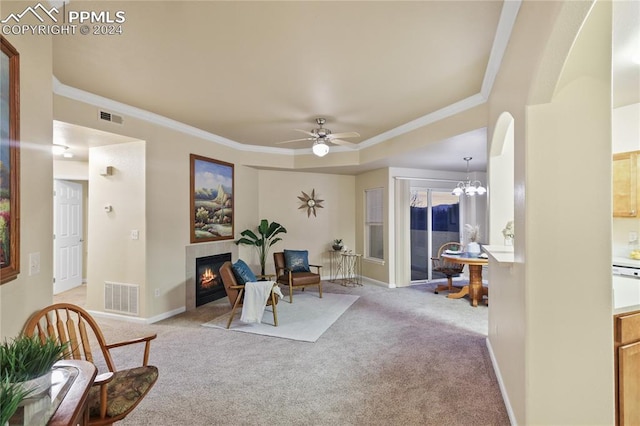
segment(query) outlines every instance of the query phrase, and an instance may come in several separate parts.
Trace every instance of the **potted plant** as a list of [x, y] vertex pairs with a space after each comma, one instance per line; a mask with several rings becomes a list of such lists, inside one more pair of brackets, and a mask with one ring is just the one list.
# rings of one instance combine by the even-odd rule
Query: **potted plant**
[[334, 239], [333, 242], [332, 248], [336, 251], [338, 251], [342, 250], [343, 246], [342, 239]]
[[465, 224], [465, 231], [467, 235], [468, 243], [467, 242], [466, 252], [474, 256], [478, 256], [481, 252], [479, 243], [476, 241], [480, 238], [479, 230], [479, 226], [475, 225]]
[[267, 256], [269, 252], [270, 247], [279, 241], [281, 241], [281, 238], [276, 236], [281, 233], [286, 233], [287, 231], [283, 226], [276, 222], [269, 223], [267, 219], [262, 219], [257, 229], [259, 236], [250, 229], [245, 230], [241, 232], [242, 237], [234, 242], [237, 244], [242, 244], [254, 246], [258, 252], [261, 268], [261, 275], [265, 276], [265, 268]]
[[0, 401], [3, 401], [0, 405], [0, 425], [7, 425], [9, 420], [16, 411], [23, 399], [30, 395], [31, 391], [24, 389], [21, 385], [11, 382], [9, 377], [0, 379]]
[[514, 233], [514, 221], [508, 221], [505, 228], [502, 231], [505, 241], [505, 245], [509, 246], [513, 245]]
[[37, 394], [51, 387], [51, 369], [56, 362], [63, 358], [67, 343], [59, 343], [51, 337], [43, 342], [37, 336], [31, 337], [21, 335], [10, 341], [4, 341], [0, 346], [0, 380], [6, 380], [19, 385], [25, 390]]

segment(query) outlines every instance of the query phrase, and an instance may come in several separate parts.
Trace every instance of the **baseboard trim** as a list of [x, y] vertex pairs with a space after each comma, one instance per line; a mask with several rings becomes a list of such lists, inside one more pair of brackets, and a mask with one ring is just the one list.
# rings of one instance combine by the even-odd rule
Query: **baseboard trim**
[[150, 318], [143, 318], [111, 313], [107, 312], [89, 310], [88, 312], [94, 317], [103, 318], [114, 319], [121, 320], [138, 324], [148, 325], [177, 315], [186, 311], [186, 309], [183, 305], [182, 307], [160, 314]]
[[364, 283], [370, 284], [387, 288], [396, 288], [395, 284], [383, 282], [367, 277], [361, 276], [361, 281]]
[[489, 338], [487, 336], [486, 340], [486, 344], [492, 364], [499, 386], [501, 393], [507, 412], [511, 425], [517, 426], [515, 415], [512, 409], [504, 383], [502, 379], [501, 373], [490, 342]]

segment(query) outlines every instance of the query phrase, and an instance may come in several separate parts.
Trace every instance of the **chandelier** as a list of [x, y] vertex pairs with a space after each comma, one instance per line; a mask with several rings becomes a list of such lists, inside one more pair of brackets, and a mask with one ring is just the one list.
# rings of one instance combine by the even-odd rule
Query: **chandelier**
[[483, 187], [480, 181], [476, 180], [472, 182], [469, 178], [469, 162], [473, 157], [464, 157], [464, 159], [467, 163], [467, 176], [466, 181], [462, 181], [458, 182], [457, 186], [452, 190], [452, 195], [459, 196], [463, 194], [463, 193], [468, 196], [474, 196], [475, 194], [482, 195], [486, 193], [486, 188]]

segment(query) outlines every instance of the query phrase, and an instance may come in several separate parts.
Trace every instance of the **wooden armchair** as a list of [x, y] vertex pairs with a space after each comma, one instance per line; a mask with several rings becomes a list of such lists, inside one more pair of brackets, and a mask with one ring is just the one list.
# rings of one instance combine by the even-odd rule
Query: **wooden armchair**
[[[89, 425], [106, 425], [123, 419], [138, 405], [154, 384], [158, 377], [158, 371], [156, 367], [148, 365], [150, 341], [156, 338], [156, 334], [140, 338], [108, 344], [98, 325], [88, 312], [76, 305], [65, 303], [59, 303], [47, 307], [34, 314], [25, 325], [23, 332], [29, 336], [39, 336], [42, 341], [53, 336], [57, 341], [70, 343], [64, 354], [65, 359], [85, 360], [95, 364], [97, 360], [92, 352], [91, 344], [97, 344], [109, 372], [97, 375], [88, 397]], [[112, 349], [132, 344], [144, 344], [142, 366], [117, 371], [111, 353]]]
[[[229, 301], [232, 306], [232, 310], [227, 325], [227, 329], [229, 328], [233, 319], [236, 309], [243, 306], [245, 285], [238, 284], [236, 277], [233, 271], [233, 267], [231, 262], [227, 261], [218, 269]], [[266, 306], [272, 306], [272, 310], [274, 318], [274, 325], [278, 327], [277, 311], [276, 306], [278, 302], [278, 298], [272, 289], [270, 296], [267, 300]], [[274, 283], [275, 287], [278, 284]]]
[[431, 257], [432, 265], [432, 271], [441, 273], [445, 275], [447, 279], [447, 285], [438, 285], [433, 293], [438, 294], [439, 291], [447, 291], [460, 290], [460, 288], [452, 285], [452, 277], [461, 274], [464, 267], [464, 264], [455, 263], [442, 257], [442, 254], [447, 250], [455, 250], [462, 245], [458, 242], [449, 242], [444, 244], [439, 248], [437, 257]]
[[288, 287], [289, 293], [290, 303], [293, 303], [293, 288], [301, 288], [303, 289], [308, 286], [318, 286], [319, 290], [319, 297], [322, 298], [322, 285], [320, 271], [321, 265], [307, 265], [310, 267], [316, 268], [316, 272], [307, 271], [295, 272], [288, 268], [285, 261], [285, 252], [274, 252], [274, 260], [277, 282]]

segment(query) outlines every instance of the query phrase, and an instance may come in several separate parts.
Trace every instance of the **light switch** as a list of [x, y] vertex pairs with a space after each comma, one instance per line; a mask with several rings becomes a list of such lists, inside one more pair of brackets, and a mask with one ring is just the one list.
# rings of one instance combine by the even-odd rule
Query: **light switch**
[[41, 253], [38, 252], [34, 253], [30, 253], [29, 256], [29, 275], [35, 275], [40, 273], [40, 254]]
[[139, 231], [137, 230], [132, 230], [131, 233], [131, 239], [134, 240], [138, 240], [139, 238]]

